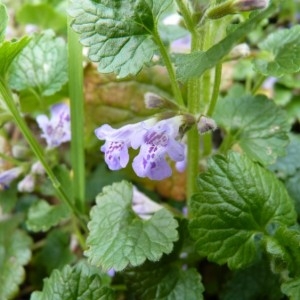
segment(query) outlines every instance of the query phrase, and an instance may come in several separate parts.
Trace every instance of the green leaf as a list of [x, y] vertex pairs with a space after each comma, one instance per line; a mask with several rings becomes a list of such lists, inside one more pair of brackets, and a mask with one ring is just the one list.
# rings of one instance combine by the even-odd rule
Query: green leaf
[[23, 49], [29, 42], [31, 38], [24, 36], [26, 37], [24, 37], [17, 41], [12, 42], [8, 41], [3, 42], [0, 46], [0, 74], [4, 79], [6, 76], [6, 74], [9, 68], [13, 61], [19, 54]]
[[38, 269], [44, 268], [48, 275], [55, 269], [62, 269], [65, 265], [70, 263], [76, 259], [75, 255], [71, 252], [70, 245], [70, 236], [69, 234], [58, 229], [51, 231], [47, 236], [46, 241], [41, 251], [36, 254], [34, 258], [34, 263]]
[[66, 15], [59, 12], [55, 9], [52, 4], [46, 3], [35, 4], [25, 3], [17, 13], [16, 16], [17, 21], [21, 24], [34, 24], [44, 29], [48, 29], [50, 28], [57, 32], [58, 31], [62, 31], [66, 29], [67, 22]]
[[23, 266], [27, 264], [31, 258], [31, 254], [30, 247], [32, 242], [29, 236], [24, 232], [18, 229], [17, 228], [17, 223], [15, 219], [0, 221], [0, 291], [0, 299], [10, 299], [17, 293], [19, 284], [23, 282], [25, 275], [25, 271]]
[[280, 291], [280, 278], [274, 274], [270, 271], [269, 263], [266, 257], [262, 257], [265, 258], [260, 260], [253, 265], [251, 267], [234, 272], [232, 278], [226, 283], [225, 288], [220, 298], [222, 300], [239, 300], [237, 299], [248, 300], [260, 299], [269, 300], [277, 300], [281, 299], [283, 295]]
[[286, 178], [286, 177], [294, 175], [296, 173], [297, 169], [300, 169], [300, 162], [299, 158], [300, 148], [300, 138], [299, 136], [294, 134], [289, 135], [290, 139], [290, 143], [287, 148], [286, 151], [286, 155], [277, 159], [276, 163], [270, 166], [271, 170], [277, 173], [277, 175], [281, 178]]
[[113, 291], [104, 283], [99, 272], [92, 267], [85, 263], [81, 263], [74, 267], [66, 266], [61, 271], [57, 270], [54, 270], [49, 278], [44, 280], [44, 286], [42, 292], [34, 292], [31, 296], [30, 300], [72, 300], [76, 299], [101, 300], [110, 300], [115, 299]]
[[[0, 205], [2, 212], [7, 213], [9, 213], [14, 209], [18, 199], [17, 192], [18, 194], [16, 183], [12, 183], [9, 189], [0, 190]], [[1, 118], [1, 114], [0, 116]]]
[[285, 112], [276, 106], [274, 103], [264, 96], [260, 95], [257, 96], [245, 95], [239, 97], [229, 96], [223, 99], [219, 100], [215, 112], [213, 116], [220, 127], [224, 128], [227, 133], [225, 144], [227, 143], [227, 148], [235, 146], [242, 149], [250, 158], [263, 164], [271, 164], [275, 162], [277, 157], [285, 154], [285, 149], [288, 143], [288, 136], [289, 126]]
[[300, 277], [292, 279], [291, 279], [281, 285], [281, 289], [283, 293], [289, 297], [289, 300], [299, 300], [300, 298]]
[[199, 176], [198, 183], [198, 193], [193, 196], [191, 202], [191, 211], [192, 219], [189, 227], [191, 235], [196, 240], [196, 248], [199, 254], [206, 256], [210, 260], [220, 264], [228, 263], [229, 267], [233, 269], [245, 267], [254, 261], [257, 256], [262, 245], [262, 239], [270, 233], [275, 224], [282, 224], [288, 226], [295, 224], [296, 216], [293, 204], [281, 182], [276, 178], [274, 174], [255, 163], [245, 156], [234, 152], [229, 152], [227, 156], [217, 155], [209, 161], [207, 171]]
[[193, 77], [199, 77], [207, 70], [214, 67], [219, 61], [223, 59], [238, 42], [250, 32], [255, 29], [260, 22], [266, 18], [270, 17], [277, 9], [277, 1], [272, 1], [272, 2], [267, 9], [261, 11], [260, 13], [256, 14], [240, 25], [232, 32], [228, 34], [225, 38], [218, 43], [213, 46], [208, 50], [204, 52], [196, 52], [189, 54], [184, 54], [176, 56], [175, 63], [177, 67], [177, 76], [179, 80], [185, 81]]
[[201, 282], [201, 275], [194, 269], [184, 270], [178, 266], [166, 265], [159, 263], [149, 263], [149, 262], [140, 268], [134, 269], [126, 273], [128, 284], [134, 295], [138, 296], [138, 299], [149, 300], [171, 300], [194, 299], [201, 300], [203, 297], [204, 288]]
[[8, 16], [5, 5], [1, 3], [0, 4], [0, 43], [4, 40], [6, 28], [8, 23]]
[[[288, 177], [285, 181], [285, 185], [288, 192], [290, 196], [294, 201], [296, 210], [299, 216], [300, 216], [300, 170], [298, 170], [292, 175], [294, 176]], [[299, 151], [298, 154], [299, 156]]]
[[156, 30], [158, 19], [160, 15], [173, 2], [170, 0], [148, 0], [112, 1], [100, 0], [96, 2], [89, 0], [73, 0], [69, 12], [74, 19], [72, 23], [72, 28], [80, 34], [82, 44], [90, 48], [89, 57], [92, 61], [98, 62], [98, 69], [100, 73], [108, 73], [113, 72], [117, 73], [119, 78], [125, 77], [131, 74], [136, 75], [141, 69], [145, 63], [149, 63], [157, 49], [156, 45], [152, 39], [152, 35]]
[[29, 230], [36, 232], [41, 231], [47, 231], [53, 226], [57, 225], [61, 221], [69, 217], [69, 210], [66, 206], [62, 205], [49, 205], [45, 200], [40, 200], [34, 204], [29, 208], [26, 224]]
[[173, 243], [178, 239], [178, 234], [176, 230], [178, 223], [168, 211], [164, 209], [159, 210], [148, 220], [142, 220], [132, 211], [132, 185], [124, 181], [104, 188], [102, 194], [99, 194], [96, 200], [97, 205], [91, 210], [91, 220], [88, 225], [90, 232], [86, 242], [89, 248], [85, 253], [93, 265], [101, 265], [105, 271], [113, 268], [117, 271], [123, 270], [129, 265], [136, 266], [140, 265], [147, 259], [152, 261], [156, 261], [160, 259], [163, 253], [170, 253], [173, 247]]
[[42, 34], [36, 35], [12, 65], [9, 81], [11, 87], [18, 91], [27, 90], [34, 90], [40, 97], [52, 95], [56, 92], [58, 92], [67, 81], [68, 77], [67, 54], [66, 42], [61, 38], [56, 38], [53, 31], [49, 30]]
[[254, 65], [256, 70], [266, 76], [274, 76], [279, 77], [286, 74], [297, 72], [300, 70], [300, 58], [299, 54], [300, 50], [300, 25], [297, 25], [289, 29], [284, 29], [278, 30], [270, 35], [262, 42], [258, 45], [261, 50], [265, 52], [265, 59], [258, 59], [254, 61]]

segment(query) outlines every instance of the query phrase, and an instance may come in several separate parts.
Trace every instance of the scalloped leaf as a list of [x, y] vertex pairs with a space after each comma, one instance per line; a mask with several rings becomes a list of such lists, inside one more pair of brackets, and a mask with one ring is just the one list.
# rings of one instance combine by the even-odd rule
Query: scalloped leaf
[[36, 232], [49, 230], [51, 227], [56, 225], [64, 219], [68, 218], [70, 214], [69, 210], [66, 206], [62, 205], [57, 205], [51, 206], [45, 200], [40, 200], [34, 204], [29, 208], [26, 224], [29, 230]]
[[72, 300], [77, 299], [100, 300], [115, 300], [114, 293], [110, 287], [106, 285], [105, 281], [102, 278], [103, 275], [96, 269], [83, 262], [73, 267], [67, 265], [61, 270], [54, 270], [49, 278], [44, 280], [43, 290], [40, 292], [34, 292], [31, 296], [30, 300]]
[[178, 238], [178, 233], [176, 229], [179, 224], [165, 208], [158, 211], [148, 220], [142, 220], [132, 211], [132, 185], [127, 182], [123, 181], [120, 183], [116, 183], [110, 186], [104, 188], [102, 193], [97, 196], [96, 201], [97, 205], [91, 209], [91, 220], [88, 225], [90, 232], [86, 242], [89, 248], [85, 253], [91, 264], [102, 267], [105, 271], [112, 268], [118, 271], [122, 270], [130, 265], [135, 266], [141, 265], [147, 259], [151, 261], [158, 261], [164, 253], [170, 253], [173, 248], [173, 244]]
[[248, 95], [238, 96], [231, 95], [219, 100], [213, 117], [219, 126], [225, 129], [227, 136], [228, 147], [235, 147], [240, 148], [250, 157], [254, 160], [266, 165], [272, 164], [276, 161], [277, 157], [285, 154], [287, 144], [289, 140], [288, 135], [290, 127], [288, 123], [286, 113], [278, 107], [266, 97], [261, 95], [256, 96]]
[[23, 231], [17, 229], [17, 222], [14, 218], [10, 220], [0, 221], [0, 290], [0, 299], [11, 299], [18, 291], [18, 287], [23, 281], [25, 277], [25, 272], [24, 267], [29, 261], [31, 257], [31, 252], [30, 248], [32, 243], [31, 238]]
[[254, 61], [254, 65], [256, 70], [266, 76], [274, 76], [279, 77], [283, 75], [298, 72], [300, 69], [300, 25], [296, 25], [291, 28], [278, 30], [270, 35], [262, 42], [258, 46], [264, 53], [265, 59], [258, 59]]
[[209, 161], [207, 171], [198, 177], [198, 192], [192, 197], [191, 206], [192, 219], [189, 227], [191, 235], [195, 239], [197, 251], [202, 255], [207, 256], [209, 260], [222, 264], [227, 263], [230, 268], [235, 269], [245, 267], [255, 260], [263, 244], [262, 240], [272, 234], [277, 225], [290, 226], [296, 224], [296, 213], [292, 202], [282, 183], [276, 178], [274, 174], [255, 163], [245, 156], [234, 152], [229, 152], [227, 156], [217, 155]]
[[65, 41], [61, 38], [56, 38], [54, 32], [50, 30], [48, 30], [43, 33], [36, 35], [13, 63], [10, 72], [9, 83], [12, 88], [18, 91], [30, 90], [33, 89], [41, 96], [49, 96], [61, 90], [62, 86], [66, 83], [68, 79], [67, 50]]
[[150, 62], [157, 48], [155, 43], [152, 38], [152, 34], [157, 28], [158, 19], [162, 12], [167, 9], [172, 2], [171, 0], [144, 0], [112, 1], [100, 0], [96, 2], [88, 0], [77, 0], [72, 2], [69, 12], [74, 19], [71, 25], [74, 30], [80, 34], [81, 42], [83, 45], [89, 47], [89, 58], [93, 61], [98, 62], [98, 69], [100, 73], [108, 73], [113, 72], [117, 73], [119, 78], [125, 77], [131, 74], [136, 75], [141, 69], [143, 65]]

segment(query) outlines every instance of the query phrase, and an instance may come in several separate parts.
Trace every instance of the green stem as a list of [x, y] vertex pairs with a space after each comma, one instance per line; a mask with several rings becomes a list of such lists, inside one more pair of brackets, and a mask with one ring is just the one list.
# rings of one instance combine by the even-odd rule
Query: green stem
[[[199, 172], [199, 160], [200, 140], [198, 130], [194, 127], [188, 132], [187, 137], [188, 137], [187, 144], [188, 151], [187, 158], [188, 163], [187, 170], [187, 198], [189, 202], [191, 198], [197, 189], [196, 182], [196, 178]], [[200, 111], [200, 102], [201, 82], [201, 78], [193, 78], [188, 81], [188, 88], [187, 92], [188, 102], [188, 109], [189, 113], [197, 115]], [[192, 35], [192, 52], [195, 51], [200, 50], [202, 46], [202, 41], [200, 37], [196, 31]]]
[[219, 153], [224, 153], [228, 151], [232, 145], [235, 138], [234, 136], [233, 136], [228, 132], [223, 140], [221, 145], [218, 150]]
[[210, 117], [211, 117], [214, 111], [217, 101], [219, 94], [220, 86], [221, 82], [222, 68], [222, 63], [218, 63], [220, 64], [217, 64], [215, 69], [214, 84], [213, 88], [212, 95], [210, 102], [209, 108], [206, 115]]
[[178, 105], [183, 107], [184, 103], [181, 91], [178, 83], [176, 79], [176, 74], [169, 55], [164, 44], [161, 39], [159, 34], [157, 30], [153, 33], [154, 39], [155, 41], [158, 46], [167, 70], [169, 75], [172, 88], [174, 96]]
[[84, 106], [83, 83], [82, 53], [82, 47], [79, 42], [77, 34], [68, 25], [68, 46], [69, 78], [69, 91], [71, 107], [71, 159], [73, 171], [73, 192], [76, 205], [81, 212], [84, 212], [85, 206], [85, 166], [84, 143]]
[[260, 75], [255, 84], [255, 85], [252, 90], [251, 93], [254, 94], [257, 92], [265, 80], [266, 78], [266, 76], [262, 75]]
[[176, 3], [183, 18], [185, 22], [186, 27], [190, 33], [195, 34], [195, 25], [193, 21], [193, 19], [187, 5], [189, 4], [185, 4], [183, 0], [176, 0]]
[[68, 196], [63, 189], [60, 183], [46, 161], [45, 156], [40, 146], [32, 134], [30, 130], [24, 120], [21, 116], [15, 104], [9, 88], [7, 84], [3, 78], [0, 78], [0, 91], [7, 106], [14, 119], [15, 122], [24, 136], [32, 150], [41, 163], [49, 177], [58, 195], [58, 196], [77, 217], [80, 218], [80, 215]]
[[0, 158], [1, 158], [6, 161], [10, 162], [15, 165], [24, 165], [24, 162], [22, 162], [10, 156], [5, 154], [6, 153], [0, 153]]

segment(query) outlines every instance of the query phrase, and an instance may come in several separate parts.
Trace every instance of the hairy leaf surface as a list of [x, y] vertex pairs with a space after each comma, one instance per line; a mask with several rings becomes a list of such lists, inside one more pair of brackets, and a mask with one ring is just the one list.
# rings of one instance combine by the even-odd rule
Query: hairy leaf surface
[[160, 14], [173, 2], [170, 0], [146, 0], [112, 1], [102, 0], [98, 1], [82, 0], [77, 0], [72, 2], [69, 12], [74, 19], [72, 23], [72, 28], [80, 34], [82, 44], [90, 48], [89, 53], [89, 58], [93, 61], [98, 62], [98, 69], [100, 73], [108, 73], [113, 72], [117, 73], [119, 78], [125, 77], [131, 74], [135, 75], [140, 71], [144, 64], [150, 62], [157, 48], [152, 36], [153, 32], [157, 30], [157, 24]]

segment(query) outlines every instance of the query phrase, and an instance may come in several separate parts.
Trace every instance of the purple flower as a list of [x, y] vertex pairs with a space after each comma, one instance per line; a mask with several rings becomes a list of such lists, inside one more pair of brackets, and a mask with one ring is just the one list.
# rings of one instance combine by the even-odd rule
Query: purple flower
[[52, 106], [51, 111], [51, 116], [50, 120], [46, 115], [39, 115], [37, 118], [37, 122], [40, 128], [42, 129], [43, 133], [41, 136], [46, 139], [47, 144], [49, 148], [54, 148], [65, 142], [70, 141], [71, 137], [70, 122], [70, 110], [68, 105], [63, 103]]
[[16, 167], [5, 171], [1, 173], [0, 174], [0, 186], [4, 187], [2, 188], [7, 188], [12, 181], [16, 178], [22, 173], [23, 169], [19, 167]]
[[114, 129], [110, 126], [106, 124], [95, 130], [96, 136], [101, 140], [106, 140], [105, 144], [101, 147], [101, 151], [105, 153], [105, 161], [111, 170], [118, 170], [125, 167], [128, 163], [129, 159], [128, 148], [136, 149], [140, 147], [140, 151], [133, 161], [132, 166], [136, 174], [140, 177], [147, 177], [154, 180], [160, 180], [172, 175], [172, 170], [166, 159], [167, 154], [174, 162], [181, 162], [184, 166], [185, 154], [185, 145], [177, 140], [180, 137], [179, 130], [184, 120], [182, 116], [177, 116], [157, 122], [156, 117], [139, 123], [127, 125], [119, 129]]
[[118, 170], [122, 168], [126, 167], [129, 160], [128, 148], [131, 147], [136, 149], [140, 146], [143, 141], [143, 137], [148, 127], [155, 123], [155, 119], [149, 119], [149, 120], [142, 122], [137, 123], [124, 126], [119, 129], [115, 129], [110, 126], [106, 124], [96, 129], [95, 133], [98, 139], [102, 140], [106, 140], [105, 144], [99, 149], [105, 153], [105, 161], [111, 170]]
[[141, 145], [140, 152], [134, 160], [132, 165], [135, 172], [139, 177], [147, 177], [154, 180], [161, 180], [172, 175], [172, 170], [166, 160], [166, 154], [173, 160], [177, 162], [183, 161], [186, 158], [184, 153], [185, 149], [184, 145], [175, 139], [178, 137], [180, 126], [182, 122], [182, 118], [178, 116], [172, 118], [160, 121], [145, 133], [143, 137], [143, 144]]

